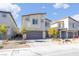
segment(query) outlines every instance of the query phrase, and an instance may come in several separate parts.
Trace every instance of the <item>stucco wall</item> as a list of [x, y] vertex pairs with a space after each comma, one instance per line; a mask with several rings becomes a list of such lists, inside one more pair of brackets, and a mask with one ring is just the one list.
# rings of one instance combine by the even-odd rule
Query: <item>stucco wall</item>
[[[79, 22], [75, 20], [71, 19], [73, 18], [67, 17], [58, 21], [64, 21], [64, 28], [66, 28], [68, 30], [79, 30]], [[57, 22], [56, 24], [52, 24], [51, 27], [55, 27], [60, 28], [57, 26], [59, 26]], [[73, 29], [73, 25], [74, 23], [74, 27]]]
[[51, 28], [56, 27], [58, 27], [58, 23], [54, 23], [56, 24], [53, 24], [50, 26]]
[[[75, 21], [71, 19], [69, 19], [69, 28], [67, 29], [72, 30], [79, 30], [79, 22]], [[74, 27], [73, 29], [73, 25], [74, 23]]]
[[[68, 28], [69, 27], [68, 24], [68, 18], [63, 18], [65, 19], [57, 20], [59, 21], [55, 23], [50, 26], [52, 28], [56, 27], [57, 28], [59, 29], [62, 28], [60, 29], [64, 28]], [[64, 22], [62, 27], [61, 21], [62, 22], [63, 21]]]
[[[49, 25], [46, 29], [45, 25], [45, 22], [49, 22], [50, 23], [50, 21], [45, 20], [46, 15], [42, 15], [38, 14], [40, 15], [30, 15], [29, 17], [27, 16], [23, 16], [22, 19], [22, 26], [26, 28], [28, 30], [42, 30], [40, 31], [47, 30], [49, 28], [50, 24], [49, 23]], [[34, 19], [37, 19], [38, 20], [38, 24], [32, 24], [32, 20]], [[26, 17], [30, 18], [28, 19], [30, 20], [26, 20]]]

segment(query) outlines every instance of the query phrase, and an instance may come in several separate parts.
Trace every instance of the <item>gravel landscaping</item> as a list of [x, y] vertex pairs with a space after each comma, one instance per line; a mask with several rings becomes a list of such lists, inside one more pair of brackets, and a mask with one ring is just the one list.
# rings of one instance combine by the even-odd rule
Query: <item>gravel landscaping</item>
[[9, 56], [9, 55], [12, 56], [46, 56], [44, 55], [51, 56], [69, 56], [67, 55], [72, 56], [72, 55], [75, 56], [79, 56], [79, 40], [73, 40], [73, 42], [71, 43], [65, 43], [59, 42], [61, 43], [54, 41], [53, 42], [50, 38], [50, 40], [46, 40], [41, 42], [40, 40], [36, 40], [38, 41], [34, 40], [26, 41], [26, 44], [20, 44], [16, 42], [21, 42], [19, 41], [14, 41], [16, 40], [10, 41], [9, 41], [7, 46], [5, 48], [1, 49], [0, 50], [0, 55]]

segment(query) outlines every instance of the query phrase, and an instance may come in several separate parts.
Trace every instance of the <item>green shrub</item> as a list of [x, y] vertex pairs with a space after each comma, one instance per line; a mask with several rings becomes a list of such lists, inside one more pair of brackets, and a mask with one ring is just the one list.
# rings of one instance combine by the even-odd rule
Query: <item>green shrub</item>
[[0, 49], [4, 48], [2, 47], [4, 46], [0, 45]]

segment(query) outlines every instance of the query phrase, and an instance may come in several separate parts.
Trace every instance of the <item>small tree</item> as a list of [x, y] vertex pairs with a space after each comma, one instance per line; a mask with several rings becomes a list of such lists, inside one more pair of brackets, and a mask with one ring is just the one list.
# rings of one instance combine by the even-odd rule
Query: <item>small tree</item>
[[6, 37], [7, 27], [5, 24], [1, 24], [0, 27], [0, 33], [5, 36], [3, 37], [5, 41]]
[[23, 36], [23, 43], [26, 38], [26, 32], [27, 32], [25, 28], [23, 27], [22, 26], [21, 32]]
[[48, 34], [54, 38], [57, 38], [58, 32], [59, 31], [55, 28], [51, 28], [48, 30]]
[[22, 34], [26, 34], [26, 29], [24, 28], [22, 28], [21, 32]]
[[7, 45], [7, 40], [8, 42], [7, 36], [6, 38], [7, 27], [5, 24], [1, 24], [0, 27], [0, 34], [1, 34], [3, 39], [3, 43], [1, 44]]

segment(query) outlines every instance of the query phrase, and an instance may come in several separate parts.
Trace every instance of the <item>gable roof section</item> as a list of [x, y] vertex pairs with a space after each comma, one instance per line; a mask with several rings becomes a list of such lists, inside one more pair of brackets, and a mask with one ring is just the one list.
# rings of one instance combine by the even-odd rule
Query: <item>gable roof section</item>
[[69, 16], [69, 18], [73, 20], [74, 21], [79, 23], [79, 21], [76, 20]]
[[37, 15], [43, 15], [47, 13], [33, 13], [31, 14], [24, 15], [22, 16], [26, 16]]
[[62, 19], [69, 18], [74, 21], [79, 23], [79, 21], [76, 20], [69, 16], [65, 17], [61, 19], [57, 20], [51, 24], [55, 24], [55, 23], [63, 21]]
[[[45, 15], [47, 13], [31, 13], [33, 14], [22, 15], [22, 17], [25, 16], [37, 15]], [[47, 20], [51, 22], [52, 21], [47, 18], [44, 19]]]
[[47, 20], [51, 22], [53, 22], [47, 18], [44, 20]]
[[11, 13], [11, 12], [4, 11], [0, 11], [2, 13], [6, 13], [10, 14], [10, 15], [14, 22], [17, 28], [17, 25]]

